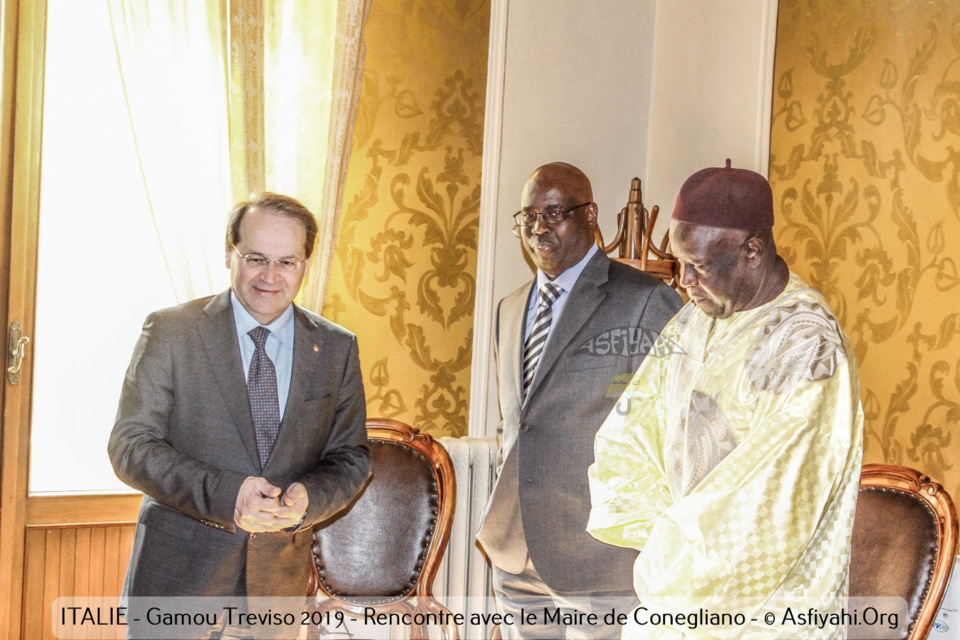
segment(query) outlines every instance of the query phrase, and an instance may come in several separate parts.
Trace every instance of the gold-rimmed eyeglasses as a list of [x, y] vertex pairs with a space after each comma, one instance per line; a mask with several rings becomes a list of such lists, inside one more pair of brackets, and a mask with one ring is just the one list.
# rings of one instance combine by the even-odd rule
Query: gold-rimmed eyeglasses
[[296, 260], [291, 258], [271, 259], [257, 253], [242, 254], [235, 245], [231, 245], [234, 251], [244, 262], [248, 268], [260, 270], [266, 269], [271, 263], [275, 264], [280, 271], [287, 272], [295, 272], [307, 259]]

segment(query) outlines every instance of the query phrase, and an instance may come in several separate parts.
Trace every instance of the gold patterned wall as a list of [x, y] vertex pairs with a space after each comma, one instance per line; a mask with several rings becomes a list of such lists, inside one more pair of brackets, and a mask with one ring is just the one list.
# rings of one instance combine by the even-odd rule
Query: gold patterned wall
[[943, 482], [955, 498], [960, 496], [960, 293], [957, 264], [960, 258], [960, 5], [956, 1], [862, 0], [781, 0], [776, 49], [770, 171], [778, 217], [776, 242], [792, 268], [825, 294], [857, 349], [865, 414], [865, 460], [912, 466]]
[[366, 60], [340, 226], [323, 315], [357, 333], [369, 415], [402, 420], [436, 436], [467, 434], [485, 90], [490, 0], [373, 0], [365, 30]]

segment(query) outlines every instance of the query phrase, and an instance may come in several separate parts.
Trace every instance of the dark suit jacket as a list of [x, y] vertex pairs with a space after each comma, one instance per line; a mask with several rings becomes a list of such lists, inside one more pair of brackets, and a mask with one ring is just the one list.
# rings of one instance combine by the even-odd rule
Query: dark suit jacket
[[500, 471], [478, 537], [493, 563], [509, 573], [520, 573], [527, 551], [542, 580], [554, 591], [576, 593], [632, 590], [632, 567], [637, 552], [603, 544], [585, 533], [590, 506], [587, 470], [594, 460], [593, 440], [598, 429], [620, 396], [610, 386], [616, 376], [634, 373], [658, 332], [682, 305], [675, 290], [636, 269], [612, 261], [600, 251], [586, 264], [551, 332], [525, 402], [521, 404], [522, 357], [527, 306], [536, 284], [530, 282], [502, 300], [498, 309], [496, 338], [500, 409]]
[[[365, 405], [355, 336], [306, 309], [295, 308], [293, 367], [289, 394], [277, 439], [266, 465], [261, 469], [229, 291], [151, 314], [146, 320], [125, 378], [116, 421], [107, 450], [119, 479], [145, 493], [123, 594], [130, 596], [235, 596], [241, 571], [245, 571], [246, 595], [303, 596], [307, 591], [312, 527], [342, 509], [359, 492], [369, 473], [370, 463], [365, 427]], [[304, 522], [294, 531], [250, 535], [234, 525], [234, 508], [240, 485], [249, 476], [262, 476], [283, 489], [297, 480], [307, 487], [309, 504]]]

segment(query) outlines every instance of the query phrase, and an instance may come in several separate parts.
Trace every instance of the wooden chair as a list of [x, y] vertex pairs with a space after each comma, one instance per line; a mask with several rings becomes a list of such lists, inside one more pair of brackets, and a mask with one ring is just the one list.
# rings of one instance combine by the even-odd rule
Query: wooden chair
[[852, 542], [849, 597], [896, 596], [906, 599], [908, 622], [901, 637], [910, 640], [920, 640], [928, 637], [943, 599], [957, 553], [958, 523], [954, 505], [942, 486], [917, 471], [904, 467], [880, 464], [868, 464], [863, 467]]
[[627, 205], [618, 213], [618, 229], [615, 237], [609, 245], [605, 245], [598, 226], [595, 230], [595, 237], [598, 245], [606, 254], [618, 249], [618, 255], [615, 260], [628, 264], [642, 271], [658, 278], [675, 288], [679, 288], [679, 269], [675, 257], [668, 252], [669, 234], [665, 235], [658, 247], [652, 239], [652, 234], [659, 212], [659, 207], [655, 206], [649, 211], [643, 206], [642, 197], [641, 182], [639, 178], [633, 178]]
[[[311, 590], [318, 619], [323, 620], [325, 612], [342, 612], [351, 617], [363, 617], [365, 607], [373, 607], [380, 613], [450, 613], [432, 595], [432, 585], [449, 538], [456, 499], [456, 485], [452, 463], [446, 450], [430, 436], [421, 434], [406, 424], [387, 419], [368, 419], [367, 430], [372, 461], [373, 477], [363, 492], [347, 510], [315, 532], [313, 548], [314, 561]], [[311, 637], [318, 638], [329, 630], [332, 637], [343, 637], [343, 632], [321, 625], [311, 630]], [[459, 639], [457, 625], [439, 626], [443, 638]], [[427, 629], [421, 625], [411, 625], [411, 638], [427, 638]]]

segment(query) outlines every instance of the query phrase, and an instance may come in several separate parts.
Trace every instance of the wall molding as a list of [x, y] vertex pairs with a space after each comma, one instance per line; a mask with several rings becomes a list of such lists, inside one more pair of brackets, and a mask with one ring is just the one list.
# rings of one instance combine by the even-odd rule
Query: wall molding
[[26, 528], [53, 528], [122, 525], [136, 524], [143, 497], [139, 491], [120, 494], [57, 494], [28, 496], [26, 504]]
[[495, 428], [488, 419], [488, 385], [493, 359], [493, 329], [495, 320], [494, 281], [496, 250], [497, 212], [499, 197], [499, 172], [501, 153], [503, 102], [506, 62], [507, 21], [509, 0], [492, 0], [491, 7], [484, 123], [484, 132], [477, 255], [476, 285], [472, 350], [470, 401], [468, 424], [468, 435], [472, 437], [495, 435]]
[[758, 100], [755, 165], [757, 172], [769, 178], [770, 148], [773, 94], [775, 89], [774, 69], [778, 12], [778, 0], [764, 0], [763, 5], [762, 30], [760, 49], [761, 64], [759, 70], [758, 85], [759, 89]]

